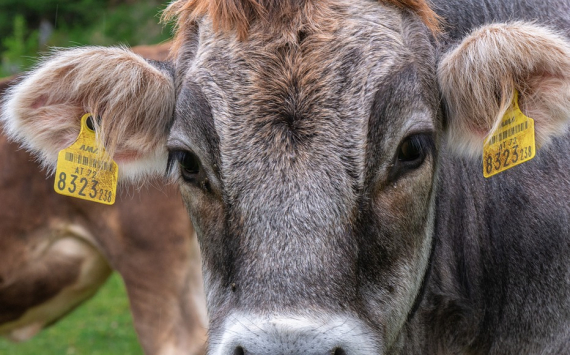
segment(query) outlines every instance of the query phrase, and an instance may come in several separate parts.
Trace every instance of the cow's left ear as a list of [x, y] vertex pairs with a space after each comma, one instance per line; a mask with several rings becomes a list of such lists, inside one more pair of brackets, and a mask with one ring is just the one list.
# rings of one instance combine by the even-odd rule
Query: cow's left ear
[[495, 24], [485, 26], [474, 31], [455, 48], [443, 56], [438, 69], [438, 78], [447, 110], [447, 128], [450, 147], [460, 153], [470, 156], [480, 156], [486, 137], [498, 127], [503, 116], [510, 106], [515, 90], [519, 92], [519, 101], [521, 109], [525, 115], [534, 119], [537, 146], [547, 143], [551, 136], [564, 133], [570, 121], [570, 42], [561, 35], [549, 29], [532, 24], [518, 22], [510, 24]]
[[125, 48], [84, 47], [56, 52], [28, 74], [20, 83], [9, 89], [2, 106], [1, 119], [5, 133], [38, 156], [42, 164], [51, 168], [55, 167], [59, 151], [71, 145], [77, 138], [81, 127], [80, 120], [84, 114], [89, 113], [98, 118], [93, 122], [97, 136], [119, 166], [120, 178], [136, 179], [155, 173], [163, 174], [166, 166], [167, 156], [165, 144], [171, 126], [175, 100], [174, 79], [171, 71], [165, 63], [148, 61]]

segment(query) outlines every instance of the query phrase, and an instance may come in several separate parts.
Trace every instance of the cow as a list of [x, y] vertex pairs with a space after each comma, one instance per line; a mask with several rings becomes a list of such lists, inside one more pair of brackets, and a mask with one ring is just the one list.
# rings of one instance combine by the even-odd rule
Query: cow
[[[192, 225], [188, 218], [179, 194], [173, 186], [158, 187], [156, 182], [135, 186], [122, 192], [115, 206], [106, 206], [62, 196], [54, 192], [54, 177], [48, 179], [30, 154], [0, 134], [0, 196], [3, 206], [0, 210], [0, 334], [14, 341], [28, 340], [42, 329], [56, 322], [93, 295], [105, 282], [114, 269], [120, 274], [126, 287], [137, 333], [145, 354], [203, 354], [207, 323], [201, 275], [199, 250]], [[133, 51], [147, 58], [159, 59], [164, 57], [169, 44], [133, 47]], [[0, 81], [0, 93], [18, 82], [17, 76]]]
[[[77, 137], [82, 114], [92, 113], [99, 141], [120, 167], [120, 179], [133, 182], [157, 175], [178, 183], [200, 244], [209, 322], [208, 354], [305, 354], [570, 354], [570, 182], [568, 178], [570, 138], [567, 132], [570, 110], [570, 2], [533, 0], [282, 0], [178, 0], [171, 3], [163, 16], [177, 25], [169, 61], [149, 62], [124, 49], [87, 47], [55, 53], [8, 94], [1, 119], [11, 138], [34, 152], [47, 167], [54, 167], [58, 153]], [[502, 127], [521, 116], [525, 125], [506, 133]], [[494, 143], [499, 157], [481, 158]], [[526, 143], [519, 148], [513, 138]]]

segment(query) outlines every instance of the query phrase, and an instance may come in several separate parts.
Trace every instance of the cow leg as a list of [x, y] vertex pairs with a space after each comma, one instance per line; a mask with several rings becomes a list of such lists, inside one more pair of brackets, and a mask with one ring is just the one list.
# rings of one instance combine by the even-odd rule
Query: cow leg
[[[148, 354], [170, 355], [187, 354], [205, 354], [206, 327], [207, 323], [203, 301], [201, 278], [194, 270], [200, 270], [198, 262], [193, 266], [189, 263], [174, 270], [167, 266], [141, 262], [129, 262], [128, 267], [122, 269], [122, 274], [127, 290], [133, 315], [135, 327], [144, 350]], [[156, 257], [152, 261], [158, 261]]]
[[[201, 354], [205, 353], [206, 327], [207, 323], [201, 273], [201, 262], [197, 243], [192, 226], [181, 203], [178, 209], [173, 206], [172, 200], [164, 198], [164, 190], [160, 199], [152, 189], [137, 196], [137, 201], [126, 208], [121, 209], [121, 222], [124, 241], [122, 251], [115, 249], [116, 255], [111, 255], [109, 259], [113, 266], [122, 276], [125, 283], [131, 306], [136, 330], [145, 353], [154, 355]], [[148, 203], [154, 204], [153, 213], [148, 213]], [[179, 196], [172, 191], [171, 198], [180, 200]], [[149, 236], [149, 230], [154, 231]]]

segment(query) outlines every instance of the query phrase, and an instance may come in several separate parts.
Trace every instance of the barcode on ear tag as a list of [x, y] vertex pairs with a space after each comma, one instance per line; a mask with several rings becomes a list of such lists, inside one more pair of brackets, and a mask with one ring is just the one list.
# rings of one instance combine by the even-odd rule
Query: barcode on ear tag
[[515, 91], [511, 107], [505, 114], [498, 130], [488, 137], [484, 146], [483, 155], [483, 172], [485, 177], [488, 178], [492, 176], [528, 161], [534, 158], [536, 149], [535, 144], [535, 137], [534, 120], [524, 115], [520, 109], [518, 103], [518, 92]]
[[109, 205], [113, 205], [115, 201], [118, 175], [118, 166], [108, 155], [102, 146], [97, 143], [95, 131], [88, 126], [88, 120], [93, 118], [91, 114], [85, 114], [81, 119], [81, 130], [75, 142], [70, 146], [60, 151], [58, 157], [54, 186], [54, 190], [60, 194]]

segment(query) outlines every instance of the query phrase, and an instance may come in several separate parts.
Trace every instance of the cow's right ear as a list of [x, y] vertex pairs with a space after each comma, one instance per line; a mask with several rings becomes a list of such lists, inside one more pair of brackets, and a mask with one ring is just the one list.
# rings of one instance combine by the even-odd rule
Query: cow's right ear
[[1, 116], [5, 131], [10, 137], [38, 155], [44, 166], [55, 167], [58, 152], [73, 143], [79, 133], [81, 116], [86, 113], [91, 113], [98, 118], [95, 123], [98, 138], [120, 167], [121, 177], [131, 179], [158, 172], [163, 174], [166, 162], [165, 142], [171, 125], [175, 99], [175, 93], [173, 76], [167, 66], [158, 62], [148, 62], [141, 57], [124, 48], [86, 47], [56, 52], [27, 75], [20, 83], [9, 90], [4, 100]]
[[522, 112], [535, 121], [536, 145], [540, 146], [546, 144], [554, 136], [564, 134], [570, 125], [570, 42], [563, 35], [532, 23], [515, 22], [504, 24], [490, 24], [475, 30], [458, 45], [443, 56], [438, 69], [438, 77], [448, 115], [448, 139], [450, 148], [465, 155], [480, 157], [487, 137], [497, 130], [505, 113], [510, 106], [516, 90], [519, 94]]

